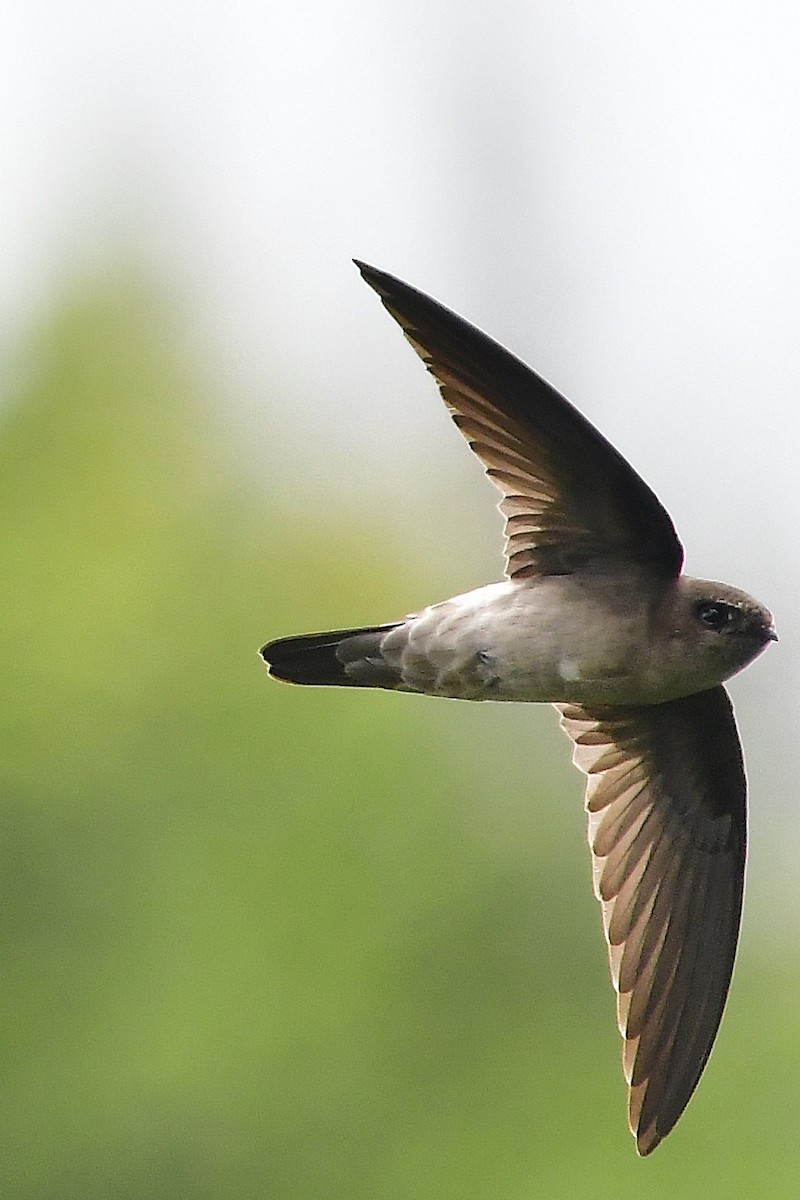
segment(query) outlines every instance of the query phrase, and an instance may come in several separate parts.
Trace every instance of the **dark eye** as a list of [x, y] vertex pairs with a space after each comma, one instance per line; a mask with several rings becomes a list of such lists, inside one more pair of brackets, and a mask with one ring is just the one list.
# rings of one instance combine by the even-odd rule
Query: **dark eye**
[[697, 617], [709, 629], [717, 632], [721, 631], [732, 624], [738, 614], [738, 610], [734, 606], [718, 601], [699, 601], [696, 607]]

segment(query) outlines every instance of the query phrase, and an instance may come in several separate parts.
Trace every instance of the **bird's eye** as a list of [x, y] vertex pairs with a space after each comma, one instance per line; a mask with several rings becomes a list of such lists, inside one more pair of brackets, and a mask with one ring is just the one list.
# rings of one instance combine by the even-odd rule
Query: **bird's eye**
[[738, 614], [736, 607], [719, 601], [699, 601], [696, 607], [697, 616], [705, 627], [716, 632], [720, 632], [733, 623]]

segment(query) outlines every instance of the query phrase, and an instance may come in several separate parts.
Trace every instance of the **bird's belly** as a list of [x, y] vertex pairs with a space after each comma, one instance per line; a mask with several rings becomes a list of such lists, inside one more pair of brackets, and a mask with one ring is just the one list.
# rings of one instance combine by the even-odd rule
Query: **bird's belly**
[[393, 656], [407, 690], [462, 699], [535, 702], [614, 703], [618, 704], [648, 702], [640, 696], [634, 676], [635, 664], [628, 647], [638, 644], [633, 627], [628, 638], [626, 621], [609, 622], [600, 608], [560, 580], [525, 589], [511, 583], [494, 584], [429, 608], [385, 639], [383, 655]]
[[617, 642], [609, 643], [604, 636], [564, 638], [546, 627], [539, 630], [532, 628], [516, 638], [500, 637], [496, 643], [494, 657], [497, 694], [491, 698], [513, 701], [567, 701], [575, 703], [631, 703], [635, 689], [630, 660], [619, 654]]

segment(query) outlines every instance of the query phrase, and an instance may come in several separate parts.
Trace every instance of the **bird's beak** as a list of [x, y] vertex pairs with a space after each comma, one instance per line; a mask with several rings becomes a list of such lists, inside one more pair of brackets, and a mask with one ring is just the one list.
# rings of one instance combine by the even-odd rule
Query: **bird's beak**
[[770, 641], [777, 642], [779, 639], [776, 631], [773, 625], [770, 625], [765, 631], [765, 640]]

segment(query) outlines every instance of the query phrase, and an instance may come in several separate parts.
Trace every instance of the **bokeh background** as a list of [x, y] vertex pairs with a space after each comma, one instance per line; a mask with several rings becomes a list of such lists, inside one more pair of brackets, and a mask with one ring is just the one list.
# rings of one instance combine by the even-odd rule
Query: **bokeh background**
[[[268, 1197], [275, 1200], [517, 1200], [524, 1197], [796, 1197], [800, 1174], [800, 904], [796, 786], [800, 337], [800, 25], [794, 3], [472, 2], [207, 4], [36, 0], [5, 13], [0, 50], [3, 270], [0, 279], [0, 623], [4, 668], [0, 810], [0, 1191], [9, 1199]], [[685, 1118], [652, 1159], [638, 1161], [625, 1125], [618, 1038], [585, 841], [580, 784], [553, 711], [284, 688], [268, 681], [255, 651], [269, 636], [387, 619], [499, 576], [501, 542], [495, 495], [449, 422], [429, 378], [348, 261], [353, 254], [401, 275], [491, 331], [563, 389], [634, 463], [668, 506], [688, 547], [688, 571], [737, 583], [773, 607], [782, 641], [731, 687], [747, 752], [753, 815], [746, 915], [734, 985], [714, 1057]]]

